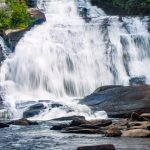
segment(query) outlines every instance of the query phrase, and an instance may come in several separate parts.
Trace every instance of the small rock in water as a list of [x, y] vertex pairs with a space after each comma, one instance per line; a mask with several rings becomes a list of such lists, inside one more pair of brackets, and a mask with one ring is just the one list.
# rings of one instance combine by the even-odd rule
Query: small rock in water
[[121, 136], [122, 133], [119, 128], [115, 127], [110, 127], [106, 132], [106, 136], [109, 137], [117, 137]]
[[38, 123], [37, 122], [33, 122], [24, 118], [21, 119], [12, 121], [7, 124], [18, 125], [24, 126], [31, 125], [38, 125]]
[[58, 103], [54, 103], [50, 105], [52, 106], [50, 107], [55, 108], [62, 107], [63, 105]]
[[78, 147], [78, 149], [76, 150], [115, 150], [115, 149], [114, 145], [110, 144], [106, 145], [100, 145], [92, 146], [88, 146]]
[[9, 126], [9, 125], [4, 123], [0, 123], [0, 128], [10, 127]]
[[71, 122], [70, 126], [79, 126], [83, 124], [90, 124], [90, 122], [85, 120], [86, 119], [75, 119]]

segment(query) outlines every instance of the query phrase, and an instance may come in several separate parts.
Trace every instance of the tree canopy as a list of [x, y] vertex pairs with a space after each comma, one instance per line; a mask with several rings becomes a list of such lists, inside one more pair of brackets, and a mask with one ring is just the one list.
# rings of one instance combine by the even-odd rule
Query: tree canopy
[[105, 4], [105, 7], [112, 7], [120, 9], [125, 12], [124, 13], [124, 14], [131, 15], [150, 15], [150, 0], [91, 0], [92, 4], [99, 6], [99, 7], [103, 7]]

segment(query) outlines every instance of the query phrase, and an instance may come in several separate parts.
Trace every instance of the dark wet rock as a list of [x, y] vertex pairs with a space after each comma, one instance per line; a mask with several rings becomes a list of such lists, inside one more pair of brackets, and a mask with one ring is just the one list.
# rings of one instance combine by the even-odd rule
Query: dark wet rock
[[72, 129], [66, 130], [64, 130], [63, 133], [70, 133], [83, 134], [104, 134], [104, 132], [99, 129], [83, 129], [78, 127], [77, 129], [77, 127], [75, 128], [71, 130]]
[[70, 126], [79, 126], [83, 124], [90, 124], [90, 122], [84, 119], [74, 119], [70, 124]]
[[54, 103], [50, 105], [52, 106], [50, 107], [54, 108], [63, 107], [63, 105], [58, 103]]
[[105, 127], [113, 123], [112, 122], [111, 120], [103, 120], [105, 119], [97, 120], [92, 120], [88, 121], [83, 117], [78, 117], [77, 119], [77, 117], [73, 119], [71, 123], [67, 125], [65, 124], [58, 125], [54, 125], [51, 129], [52, 130], [63, 130], [62, 132], [66, 133], [70, 133], [85, 134], [104, 134], [106, 130], [107, 129], [101, 129], [101, 127]]
[[123, 131], [123, 132], [122, 136], [125, 137], [150, 137], [150, 131], [145, 129], [130, 129], [132, 130]]
[[145, 85], [146, 84], [146, 80], [145, 76], [141, 76], [139, 77], [134, 77], [129, 80], [130, 84], [130, 85], [134, 86], [135, 85]]
[[9, 39], [9, 43], [10, 43], [9, 47], [14, 51], [15, 47], [19, 41], [24, 35], [26, 33], [27, 29], [19, 29], [17, 30], [12, 30], [11, 32], [7, 33], [7, 38]]
[[85, 128], [92, 129], [99, 129], [100, 127], [95, 125], [87, 124], [82, 124], [80, 125], [78, 126], [82, 128], [83, 128], [87, 129]]
[[115, 150], [115, 149], [114, 145], [109, 144], [107, 145], [100, 145], [92, 146], [88, 146], [78, 147], [78, 149], [76, 150]]
[[81, 119], [85, 120], [85, 117], [83, 116], [70, 116], [66, 117], [62, 117], [53, 119], [55, 121], [69, 121], [77, 119]]
[[5, 59], [5, 58], [2, 46], [0, 44], [0, 65]]
[[119, 128], [115, 127], [110, 127], [106, 132], [105, 136], [106, 135], [108, 137], [117, 137], [121, 136], [122, 133]]
[[49, 129], [51, 130], [63, 130], [63, 129], [68, 127], [68, 124], [60, 124], [58, 125], [51, 126], [53, 127]]
[[3, 102], [3, 100], [1, 96], [0, 97], [0, 106]]
[[[4, 40], [6, 45], [11, 48], [11, 44], [9, 39], [4, 30], [0, 30], [0, 35], [3, 39]], [[3, 56], [2, 57], [3, 59]]]
[[0, 123], [0, 128], [10, 127], [9, 126], [9, 125], [4, 123]]
[[79, 126], [75, 126], [71, 127], [69, 126], [63, 129], [66, 131], [72, 131], [76, 130], [74, 131], [84, 129], [90, 129], [88, 128], [84, 128]]
[[118, 85], [110, 85], [108, 86], [103, 86], [98, 88], [93, 92], [96, 93], [103, 92], [104, 91], [115, 88], [120, 88], [124, 86]]
[[24, 126], [31, 125], [38, 125], [38, 123], [36, 122], [31, 121], [24, 118], [21, 119], [12, 121], [7, 124], [16, 125]]
[[90, 125], [100, 127], [104, 127], [109, 125], [112, 124], [112, 120], [107, 119], [109, 120], [102, 119], [96, 120], [90, 120], [88, 121], [84, 119], [75, 119], [71, 122], [70, 126], [75, 126], [86, 125]]
[[107, 86], [99, 88], [93, 93], [85, 98], [79, 103], [87, 105], [94, 111], [106, 111], [109, 117], [118, 117], [116, 118], [123, 117], [130, 117], [133, 112], [140, 114], [145, 113], [149, 113], [150, 111], [150, 86], [148, 85], [139, 86]]
[[130, 120], [135, 121], [146, 121], [150, 120], [146, 118], [141, 116], [140, 114], [134, 112], [130, 114], [132, 115], [128, 118], [130, 118]]
[[38, 100], [39, 103], [51, 103], [53, 101], [51, 100]]
[[23, 117], [26, 118], [32, 117], [39, 114], [39, 113], [45, 109], [45, 107], [42, 103], [38, 103], [36, 104], [35, 104], [31, 106], [24, 112], [23, 113]]

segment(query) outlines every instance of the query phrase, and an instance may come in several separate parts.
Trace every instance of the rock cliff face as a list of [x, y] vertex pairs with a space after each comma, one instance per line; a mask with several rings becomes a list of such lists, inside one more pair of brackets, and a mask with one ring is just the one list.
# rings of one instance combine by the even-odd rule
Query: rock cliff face
[[81, 100], [81, 104], [85, 104], [89, 106], [93, 111], [101, 111], [103, 110], [107, 112], [108, 116], [113, 117], [126, 117], [131, 116], [131, 113], [134, 112], [141, 114], [142, 113], [146, 113], [150, 112], [150, 86], [146, 85], [143, 85], [139, 86], [125, 86], [127, 87], [121, 86], [106, 86], [98, 88], [97, 90], [90, 95]]

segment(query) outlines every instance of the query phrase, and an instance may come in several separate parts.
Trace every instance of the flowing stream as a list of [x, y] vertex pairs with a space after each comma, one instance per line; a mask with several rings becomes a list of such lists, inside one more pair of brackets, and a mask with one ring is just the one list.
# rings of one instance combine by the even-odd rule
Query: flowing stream
[[49, 111], [49, 108], [39, 115], [38, 118], [47, 119], [53, 118], [66, 115], [80, 114], [89, 117], [106, 117], [105, 113], [101, 112], [94, 114], [85, 106], [78, 105], [76, 100], [91, 93], [98, 87], [104, 85], [113, 85], [115, 84], [128, 85], [131, 78], [145, 76], [146, 83], [150, 83], [150, 35], [148, 29], [148, 17], [129, 17], [107, 16], [104, 11], [94, 6], [92, 6], [88, 0], [39, 0], [38, 7], [43, 9], [46, 16], [46, 22], [33, 28], [25, 34], [16, 47], [15, 52], [10, 55], [4, 62], [1, 68], [0, 78], [1, 82], [2, 94], [6, 104], [11, 106], [11, 109], [20, 117], [22, 109], [16, 106], [21, 103], [43, 100], [50, 100], [54, 102], [60, 103], [74, 110], [70, 113], [64, 109], [55, 108]]

